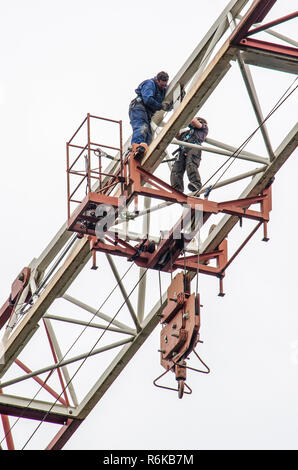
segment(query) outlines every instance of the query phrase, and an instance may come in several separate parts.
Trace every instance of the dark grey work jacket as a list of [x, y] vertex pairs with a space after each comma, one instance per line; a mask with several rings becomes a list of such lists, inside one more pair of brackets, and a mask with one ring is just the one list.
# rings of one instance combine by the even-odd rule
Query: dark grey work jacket
[[186, 141], [187, 142], [196, 144], [200, 144], [205, 141], [206, 138], [208, 133], [208, 126], [204, 123], [202, 123], [203, 127], [199, 129], [198, 128], [194, 128], [192, 127], [188, 130], [179, 135], [178, 140]]

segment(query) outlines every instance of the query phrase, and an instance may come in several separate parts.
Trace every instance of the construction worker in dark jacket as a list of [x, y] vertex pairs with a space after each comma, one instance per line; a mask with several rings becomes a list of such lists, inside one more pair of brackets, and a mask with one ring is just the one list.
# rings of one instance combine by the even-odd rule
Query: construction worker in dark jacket
[[168, 111], [172, 109], [172, 104], [163, 101], [166, 93], [169, 76], [166, 72], [161, 71], [154, 78], [143, 81], [137, 88], [135, 91], [138, 96], [130, 102], [129, 111], [129, 115], [130, 121], [133, 131], [131, 142], [131, 144], [138, 144], [145, 143], [147, 147], [152, 142], [151, 120], [155, 112], [162, 109]]
[[[180, 146], [174, 153], [178, 153], [176, 160], [172, 168], [170, 178], [172, 187], [182, 192], [184, 191], [184, 187], [183, 178], [185, 170], [186, 170], [189, 181], [188, 187], [191, 192], [199, 191], [202, 187], [200, 175], [198, 169], [201, 159], [201, 150], [185, 146]], [[208, 126], [206, 120], [196, 116], [190, 123], [188, 127], [189, 129], [176, 136], [177, 140], [183, 141], [199, 145], [206, 139], [208, 132]]]

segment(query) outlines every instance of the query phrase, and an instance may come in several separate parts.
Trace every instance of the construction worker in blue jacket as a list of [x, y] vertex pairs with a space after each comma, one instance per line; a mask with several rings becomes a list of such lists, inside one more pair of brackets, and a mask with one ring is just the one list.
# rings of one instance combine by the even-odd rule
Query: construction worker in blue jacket
[[133, 132], [131, 142], [131, 144], [145, 144], [146, 149], [152, 140], [151, 121], [153, 116], [156, 111], [163, 109], [164, 111], [168, 111], [172, 109], [172, 103], [163, 102], [166, 94], [169, 77], [167, 73], [161, 70], [154, 78], [145, 80], [139, 85], [135, 91], [137, 96], [131, 102], [129, 108], [129, 117]]
[[[183, 178], [185, 170], [186, 170], [189, 181], [188, 188], [191, 192], [199, 191], [202, 187], [200, 175], [198, 170], [201, 159], [201, 151], [202, 150], [181, 145], [174, 153], [178, 153], [176, 160], [172, 168], [170, 178], [172, 187], [177, 190], [183, 192], [184, 188]], [[206, 139], [208, 132], [208, 125], [205, 119], [200, 117], [196, 117], [189, 123], [188, 130], [184, 131], [176, 136], [178, 140], [199, 145]]]

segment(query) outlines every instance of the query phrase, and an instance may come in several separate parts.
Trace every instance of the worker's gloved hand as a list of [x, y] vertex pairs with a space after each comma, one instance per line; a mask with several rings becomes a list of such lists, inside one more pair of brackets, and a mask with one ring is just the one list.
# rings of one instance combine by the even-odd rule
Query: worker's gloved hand
[[165, 111], [171, 111], [173, 108], [173, 104], [172, 102], [168, 103], [170, 102], [165, 102], [165, 100], [162, 104], [162, 109]]

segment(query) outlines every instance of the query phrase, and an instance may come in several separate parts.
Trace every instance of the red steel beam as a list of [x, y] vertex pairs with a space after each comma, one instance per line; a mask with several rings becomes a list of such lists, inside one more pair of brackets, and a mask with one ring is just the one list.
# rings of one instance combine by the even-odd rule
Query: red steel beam
[[250, 28], [253, 24], [258, 23], [262, 21], [273, 6], [277, 0], [255, 0], [255, 1], [246, 14], [235, 29], [230, 38], [230, 44], [236, 45], [246, 36]]
[[5, 439], [7, 444], [7, 449], [10, 450], [15, 450], [14, 443], [12, 436], [11, 429], [8, 416], [6, 415], [1, 414], [1, 418], [5, 435]]
[[256, 49], [263, 52], [268, 52], [270, 53], [283, 55], [291, 58], [298, 59], [298, 48], [278, 44], [265, 41], [248, 38], [243, 38], [239, 43], [239, 45], [244, 46], [248, 49]]
[[[9, 450], [15, 450], [14, 443], [11, 431], [11, 429], [8, 416], [4, 414], [1, 414], [1, 418], [6, 442], [8, 451]], [[0, 387], [0, 393], [2, 393], [2, 389]]]
[[[37, 376], [33, 376], [32, 378], [47, 391], [55, 398], [59, 401], [65, 406], [69, 406], [69, 402], [67, 402], [57, 393], [49, 386], [42, 380]], [[28, 374], [32, 372], [29, 368], [18, 359], [16, 359], [15, 362], [18, 366]]]
[[84, 420], [80, 420], [68, 419], [66, 423], [59, 431], [51, 441], [45, 450], [61, 450], [66, 443], [74, 433], [82, 422]]
[[[193, 271], [199, 271], [200, 273], [212, 275], [217, 277], [219, 276], [224, 276], [224, 267], [227, 263], [228, 259], [228, 244], [227, 239], [224, 239], [222, 243], [219, 245], [218, 250], [211, 253], [199, 255], [199, 265], [198, 262], [198, 256], [196, 255], [186, 257], [177, 259], [174, 264], [174, 268], [185, 269], [183, 268]], [[216, 260], [216, 267], [209, 266], [201, 263], [205, 261], [209, 262], [212, 258]]]
[[246, 36], [250, 36], [257, 33], [265, 30], [269, 28], [277, 25], [287, 21], [296, 17], [298, 17], [298, 11], [280, 18], [253, 29], [248, 32]]

